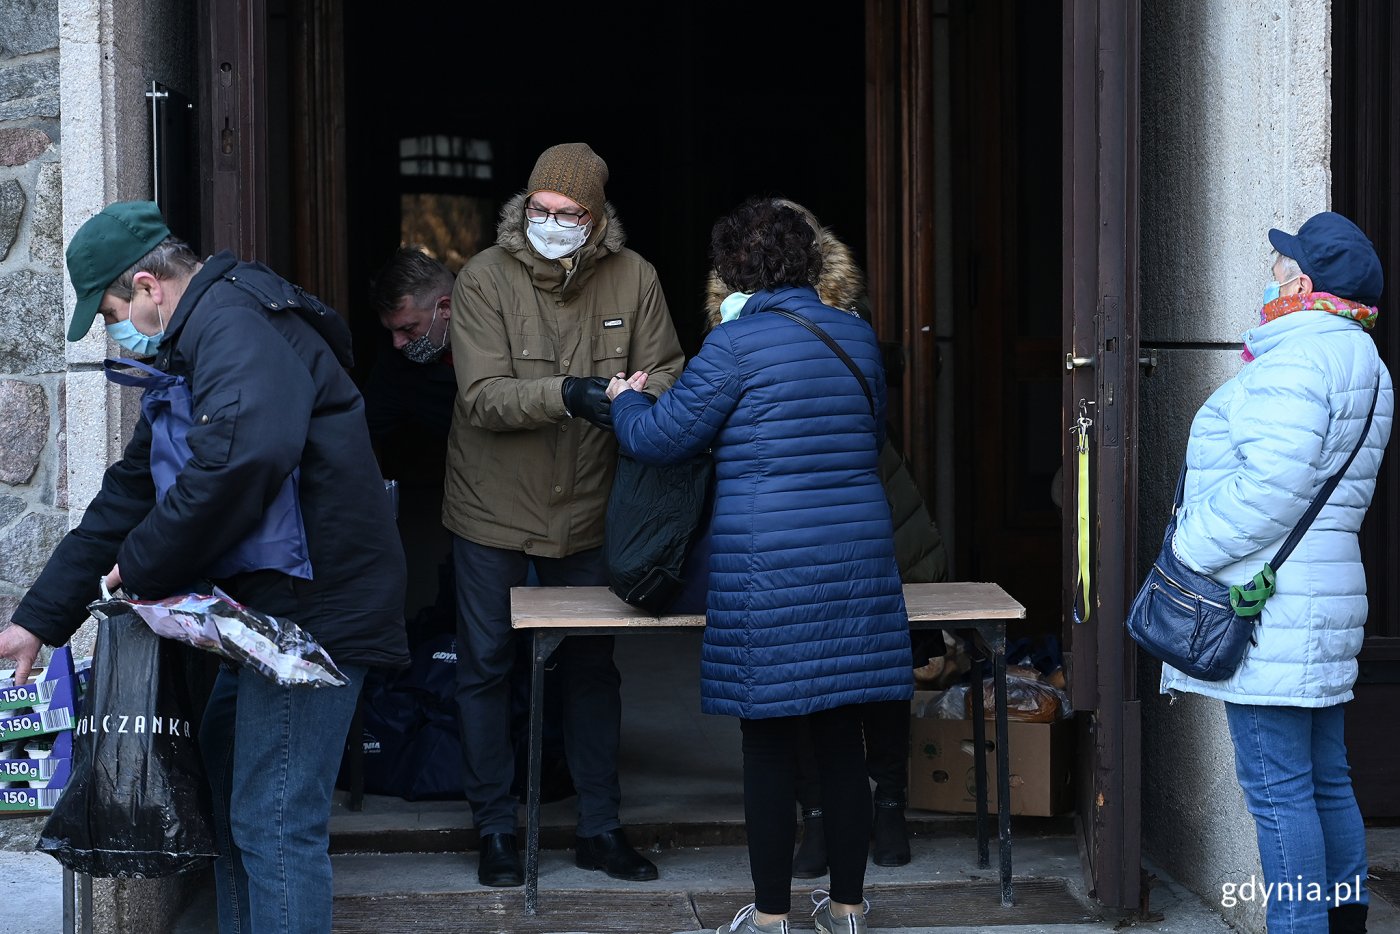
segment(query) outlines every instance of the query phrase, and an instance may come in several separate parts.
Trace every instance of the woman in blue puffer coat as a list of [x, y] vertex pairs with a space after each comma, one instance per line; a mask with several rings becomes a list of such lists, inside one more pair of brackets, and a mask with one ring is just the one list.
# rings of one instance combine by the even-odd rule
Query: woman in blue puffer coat
[[[733, 293], [725, 303], [735, 319], [712, 331], [675, 386], [654, 403], [640, 391], [645, 373], [609, 386], [614, 426], [622, 450], [643, 463], [675, 463], [711, 450], [717, 474], [707, 621], [702, 657], [702, 710], [742, 718], [747, 836], [756, 897], [727, 928], [739, 933], [787, 931], [795, 823], [796, 749], [799, 725], [805, 717], [822, 744], [818, 754], [831, 878], [830, 897], [818, 904], [818, 931], [847, 934], [865, 931], [862, 889], [872, 814], [861, 733], [862, 704], [911, 698], [910, 646], [900, 578], [895, 561], [891, 512], [881, 484], [878, 455], [883, 438], [885, 385], [880, 353], [872, 328], [857, 316], [822, 304], [813, 287], [822, 268], [815, 230], [793, 208], [765, 199], [749, 202], [714, 226], [711, 245], [714, 268]], [[776, 310], [798, 315], [830, 336], [859, 370], [859, 378], [817, 334]]]
[[[1370, 337], [1383, 280], [1379, 260], [1367, 237], [1348, 219], [1331, 212], [1311, 217], [1295, 235], [1271, 229], [1269, 239], [1279, 253], [1264, 298], [1260, 325], [1245, 334], [1244, 369], [1215, 392], [1195, 415], [1188, 444], [1186, 484], [1173, 547], [1185, 564], [1223, 583], [1246, 582], [1268, 562], [1322, 487], [1362, 441], [1358, 453], [1326, 504], [1278, 572], [1276, 590], [1265, 605], [1253, 645], [1234, 674], [1224, 681], [1202, 682], [1164, 665], [1161, 690], [1190, 692], [1224, 700], [1235, 752], [1237, 776], [1256, 822], [1264, 882], [1273, 885], [1266, 914], [1270, 934], [1365, 931], [1367, 897], [1365, 833], [1349, 779], [1341, 705], [1351, 699], [1368, 608], [1358, 532], [1373, 494], [1394, 411], [1392, 380]], [[1365, 442], [1360, 436], [1374, 401], [1374, 413]]]

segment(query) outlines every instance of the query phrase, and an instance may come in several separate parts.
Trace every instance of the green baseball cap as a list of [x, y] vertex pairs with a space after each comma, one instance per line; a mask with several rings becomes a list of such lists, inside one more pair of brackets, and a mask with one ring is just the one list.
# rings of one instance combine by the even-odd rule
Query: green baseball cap
[[70, 241], [66, 251], [66, 263], [69, 276], [77, 296], [77, 302], [67, 336], [68, 341], [78, 341], [88, 333], [106, 290], [117, 278], [171, 234], [156, 203], [148, 201], [115, 202], [84, 223]]

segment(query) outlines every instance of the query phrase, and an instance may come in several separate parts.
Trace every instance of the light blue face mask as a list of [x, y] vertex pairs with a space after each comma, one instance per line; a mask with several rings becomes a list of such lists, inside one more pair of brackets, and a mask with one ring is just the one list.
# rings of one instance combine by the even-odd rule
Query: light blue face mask
[[[161, 331], [154, 335], [147, 335], [139, 331], [130, 320], [130, 303], [128, 319], [106, 325], [106, 330], [111, 339], [139, 357], [154, 356], [162, 341], [165, 333], [163, 323]], [[159, 308], [157, 312], [159, 319]]]
[[1263, 293], [1262, 306], [1266, 306], [1279, 298], [1281, 290], [1281, 284], [1271, 277]]
[[731, 321], [737, 318], [745, 305], [754, 293], [734, 292], [725, 298], [720, 305], [720, 315], [722, 323]]

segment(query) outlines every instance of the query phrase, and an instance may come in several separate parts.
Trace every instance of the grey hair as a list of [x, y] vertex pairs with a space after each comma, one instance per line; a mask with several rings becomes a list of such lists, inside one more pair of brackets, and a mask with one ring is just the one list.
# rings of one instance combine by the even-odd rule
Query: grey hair
[[1282, 262], [1282, 270], [1285, 277], [1283, 281], [1287, 282], [1304, 274], [1298, 262], [1293, 258], [1275, 251], [1275, 264]]
[[134, 276], [140, 272], [147, 272], [159, 279], [168, 281], [182, 278], [195, 272], [199, 265], [199, 259], [185, 242], [173, 236], [168, 236], [118, 277], [107, 289], [120, 300], [132, 299]]

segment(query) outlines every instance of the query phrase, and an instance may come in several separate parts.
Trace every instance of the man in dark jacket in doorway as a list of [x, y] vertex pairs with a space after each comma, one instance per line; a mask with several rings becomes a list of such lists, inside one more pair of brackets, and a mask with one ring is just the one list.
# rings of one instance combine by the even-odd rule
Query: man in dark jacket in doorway
[[[659, 394], [669, 388], [682, 371], [683, 357], [654, 267], [626, 246], [621, 223], [603, 194], [608, 167], [584, 142], [551, 146], [537, 160], [527, 188], [502, 208], [496, 244], [473, 257], [457, 276], [452, 302], [452, 344], [460, 388], [449, 441], [443, 522], [453, 534], [458, 596], [458, 696], [464, 729], [466, 791], [482, 843], [477, 877], [483, 885], [511, 886], [524, 883], [516, 843], [517, 808], [509, 793], [514, 771], [509, 732], [509, 674], [514, 657], [509, 588], [523, 584], [531, 561], [544, 585], [598, 585], [606, 582], [601, 559], [604, 516], [617, 456], [605, 389], [610, 376], [646, 370], [653, 375], [646, 391]], [[564, 731], [569, 763], [579, 800], [575, 856], [577, 865], [630, 881], [656, 878], [656, 867], [629, 846], [620, 827], [617, 761], [621, 720], [620, 682], [610, 636], [567, 637], [555, 654], [564, 690]]]
[[[266, 268], [222, 252], [201, 263], [185, 244], [171, 236], [155, 203], [121, 201], [85, 222], [68, 246], [67, 265], [78, 299], [67, 338], [80, 340], [100, 313], [112, 338], [135, 356], [151, 357], [162, 381], [180, 377], [189, 388], [188, 459], [166, 471], [175, 450], [149, 419], [166, 417], [144, 411], [120, 460], [111, 466], [80, 524], [62, 542], [0, 636], [0, 656], [16, 659], [20, 679], [26, 678], [42, 643], [64, 644], [86, 617], [86, 605], [98, 596], [99, 580], [147, 600], [216, 585], [244, 605], [296, 622], [322, 645], [351, 683], [345, 687], [283, 687], [256, 673], [227, 666], [220, 671], [199, 734], [214, 797], [219, 930], [330, 932], [332, 903], [328, 824], [333, 784], [361, 682], [368, 666], [400, 667], [408, 660], [402, 617], [405, 570], [389, 502], [372, 453], [361, 398], [347, 374], [351, 334], [337, 314]], [[291, 537], [269, 534], [269, 506], [290, 483], [295, 510]]]

